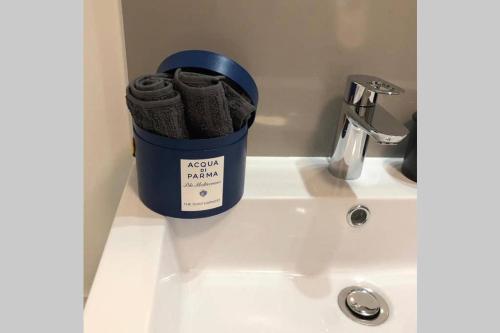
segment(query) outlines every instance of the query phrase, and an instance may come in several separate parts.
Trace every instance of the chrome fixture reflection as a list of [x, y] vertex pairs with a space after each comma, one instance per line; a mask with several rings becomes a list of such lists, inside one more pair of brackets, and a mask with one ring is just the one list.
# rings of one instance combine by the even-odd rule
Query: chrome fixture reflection
[[376, 103], [379, 94], [392, 95], [398, 95], [404, 92], [402, 88], [377, 77], [365, 75], [350, 75], [348, 79], [334, 143], [334, 151], [329, 162], [329, 170], [336, 177], [343, 179], [357, 179], [361, 173], [369, 135], [380, 144], [395, 145], [402, 141], [408, 134], [408, 130], [386, 110]]
[[389, 315], [389, 308], [385, 300], [379, 294], [368, 288], [354, 286], [343, 288], [338, 297], [338, 304], [342, 312], [351, 319], [361, 324], [365, 325], [374, 326], [379, 325], [386, 321]]

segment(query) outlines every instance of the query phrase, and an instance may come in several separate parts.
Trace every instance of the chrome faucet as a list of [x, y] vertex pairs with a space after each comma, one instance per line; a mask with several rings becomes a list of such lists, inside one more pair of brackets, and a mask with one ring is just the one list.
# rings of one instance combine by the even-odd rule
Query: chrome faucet
[[404, 92], [403, 89], [382, 79], [373, 76], [363, 75], [350, 75], [348, 79], [334, 143], [334, 150], [329, 162], [329, 170], [336, 177], [343, 179], [357, 179], [361, 173], [365, 154], [368, 142], [368, 135], [374, 139], [380, 144], [395, 145], [402, 141], [408, 134], [409, 130], [377, 103], [378, 94], [393, 95], [398, 95]]

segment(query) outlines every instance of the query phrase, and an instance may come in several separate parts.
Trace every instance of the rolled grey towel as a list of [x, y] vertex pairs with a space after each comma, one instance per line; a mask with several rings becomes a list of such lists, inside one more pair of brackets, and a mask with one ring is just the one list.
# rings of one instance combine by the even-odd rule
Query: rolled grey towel
[[185, 106], [187, 124], [192, 138], [210, 138], [223, 136], [233, 132], [233, 124], [227, 100], [225, 96], [225, 91], [219, 76], [211, 76], [197, 73], [183, 72], [180, 68], [175, 71], [174, 78], [174, 83], [175, 89], [179, 91]]
[[189, 138], [189, 135], [186, 124], [184, 106], [180, 94], [173, 89], [172, 79], [167, 74], [154, 74], [152, 75], [143, 75], [135, 79], [127, 88], [126, 97], [127, 105], [136, 124], [143, 129], [172, 138]]
[[225, 95], [227, 99], [231, 117], [232, 118], [233, 126], [234, 131], [241, 129], [248, 121], [252, 113], [256, 110], [255, 106], [251, 104], [249, 100], [235, 90], [226, 82], [222, 81], [223, 86], [225, 91]]

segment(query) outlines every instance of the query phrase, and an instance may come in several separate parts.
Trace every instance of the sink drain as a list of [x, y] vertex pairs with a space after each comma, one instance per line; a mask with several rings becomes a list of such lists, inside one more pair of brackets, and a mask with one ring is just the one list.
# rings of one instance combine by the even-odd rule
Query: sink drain
[[344, 314], [354, 321], [366, 325], [375, 326], [381, 324], [387, 320], [389, 313], [389, 309], [387, 304], [381, 296], [370, 289], [356, 286], [352, 286], [343, 289], [338, 296], [338, 304]]
[[367, 222], [370, 215], [370, 211], [366, 206], [362, 205], [356, 205], [349, 210], [346, 217], [348, 222], [351, 226], [358, 227], [363, 225]]

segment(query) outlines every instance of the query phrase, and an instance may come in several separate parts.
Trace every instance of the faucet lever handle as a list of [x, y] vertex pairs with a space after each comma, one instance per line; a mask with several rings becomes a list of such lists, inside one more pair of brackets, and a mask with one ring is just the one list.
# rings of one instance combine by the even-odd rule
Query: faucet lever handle
[[407, 128], [403, 125], [380, 105], [376, 107], [378, 111], [375, 111], [375, 107], [367, 108], [366, 112], [362, 115], [358, 114], [355, 106], [344, 104], [343, 109], [348, 119], [358, 128], [374, 139], [380, 144], [393, 145], [399, 143], [406, 137], [409, 132]]
[[348, 78], [344, 97], [346, 102], [351, 105], [367, 107], [375, 106], [378, 94], [397, 95], [404, 93], [404, 90], [396, 85], [377, 77], [368, 75], [350, 75]]

